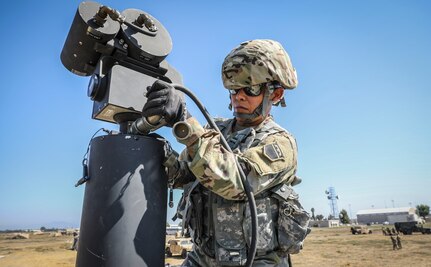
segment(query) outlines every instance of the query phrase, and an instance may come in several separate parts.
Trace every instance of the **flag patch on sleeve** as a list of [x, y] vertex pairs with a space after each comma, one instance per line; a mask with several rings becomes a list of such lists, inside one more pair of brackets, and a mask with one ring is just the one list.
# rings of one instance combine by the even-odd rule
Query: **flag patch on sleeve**
[[264, 154], [269, 160], [274, 161], [281, 159], [285, 158], [284, 157], [282, 150], [278, 144], [274, 142], [275, 143], [268, 144], [263, 147], [264, 153]]

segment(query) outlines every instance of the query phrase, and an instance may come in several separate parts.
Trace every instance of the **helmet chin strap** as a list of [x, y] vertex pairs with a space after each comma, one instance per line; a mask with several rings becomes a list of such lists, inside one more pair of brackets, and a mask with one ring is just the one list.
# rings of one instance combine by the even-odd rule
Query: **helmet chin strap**
[[[262, 115], [265, 119], [268, 116], [269, 112], [269, 106], [273, 104], [272, 103], [270, 99], [271, 92], [272, 90], [265, 89], [264, 96], [261, 104], [250, 114], [245, 113], [233, 112], [233, 115], [237, 118], [245, 119], [247, 121], [251, 121], [258, 117]], [[229, 108], [229, 109], [233, 109], [230, 103]]]

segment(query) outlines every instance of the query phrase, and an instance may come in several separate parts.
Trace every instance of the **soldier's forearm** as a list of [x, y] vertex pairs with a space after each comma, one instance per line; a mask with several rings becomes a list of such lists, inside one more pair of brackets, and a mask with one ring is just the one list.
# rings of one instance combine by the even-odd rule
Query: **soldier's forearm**
[[188, 163], [183, 161], [177, 160], [175, 164], [172, 167], [168, 168], [168, 177], [169, 181], [173, 186], [173, 188], [179, 188], [188, 183], [195, 180], [196, 179], [192, 172], [189, 169], [187, 164]]

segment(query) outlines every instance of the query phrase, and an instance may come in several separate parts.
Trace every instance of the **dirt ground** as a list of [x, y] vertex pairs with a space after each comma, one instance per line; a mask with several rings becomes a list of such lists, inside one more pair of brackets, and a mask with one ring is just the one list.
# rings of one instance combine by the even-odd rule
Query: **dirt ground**
[[0, 234], [0, 267], [16, 267], [20, 266], [25, 267], [42, 266], [46, 267], [59, 266], [75, 266], [76, 251], [67, 250], [71, 247], [73, 236], [50, 237], [49, 234], [41, 235], [30, 235], [30, 239], [24, 239], [10, 240], [5, 238], [12, 236], [5, 234]]
[[[392, 244], [389, 236], [384, 236], [379, 227], [373, 227], [373, 234], [359, 235], [352, 235], [347, 226], [337, 228], [314, 228], [305, 241], [304, 248], [300, 254], [292, 255], [292, 262], [294, 267], [309, 266], [357, 266], [361, 267], [386, 266], [413, 266], [418, 267], [431, 266], [431, 235], [423, 235], [417, 232], [412, 235], [401, 236], [403, 248], [399, 250], [392, 250]], [[52, 237], [48, 235], [36, 236], [30, 236], [30, 239], [14, 240], [9, 240], [5, 234], [0, 234], [0, 267], [26, 267], [41, 266], [45, 267], [60, 266], [75, 266], [76, 252], [69, 250], [73, 238], [70, 236]], [[183, 261], [180, 257], [166, 258], [166, 262], [176, 266]]]
[[381, 227], [372, 228], [373, 234], [352, 235], [348, 228], [341, 227], [339, 228], [313, 228], [312, 232], [307, 238], [305, 242], [304, 247], [300, 254], [292, 255], [292, 265], [296, 267], [307, 266], [336, 266], [375, 267], [385, 266], [396, 267], [414, 266], [419, 267], [431, 266], [431, 235], [424, 235], [420, 233], [415, 233], [412, 235], [401, 236], [402, 249], [393, 251], [390, 237], [382, 234]]

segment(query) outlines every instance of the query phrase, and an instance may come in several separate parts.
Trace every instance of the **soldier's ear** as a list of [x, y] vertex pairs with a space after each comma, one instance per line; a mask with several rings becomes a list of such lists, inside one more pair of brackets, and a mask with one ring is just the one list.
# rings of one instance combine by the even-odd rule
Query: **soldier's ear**
[[284, 94], [284, 89], [282, 88], [276, 88], [271, 95], [271, 97], [270, 98], [273, 103], [276, 103], [281, 100]]

